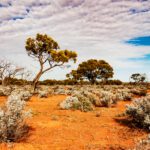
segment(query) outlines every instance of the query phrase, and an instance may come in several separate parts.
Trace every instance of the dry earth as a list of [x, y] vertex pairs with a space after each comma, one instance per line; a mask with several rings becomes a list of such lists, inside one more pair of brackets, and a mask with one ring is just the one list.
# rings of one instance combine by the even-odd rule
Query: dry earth
[[[14, 144], [9, 146], [9, 147], [5, 144], [1, 144], [0, 147], [1, 150], [5, 150], [9, 149], [16, 150], [127, 150], [135, 145], [135, 141], [136, 141], [146, 136], [146, 133], [143, 131], [138, 129], [134, 129], [118, 122], [116, 119], [121, 120], [122, 118], [115, 116], [121, 113], [125, 110], [125, 105], [131, 102], [120, 101], [116, 107], [110, 108], [96, 108], [96, 111], [86, 113], [78, 111], [64, 110], [59, 110], [58, 104], [67, 97], [59, 94], [58, 96], [51, 96], [47, 99], [43, 98], [40, 99], [34, 95], [31, 99], [27, 104], [27, 109], [32, 109], [33, 113], [33, 117], [28, 120], [27, 121], [31, 128], [30, 133], [26, 140]], [[0, 105], [2, 105], [6, 99], [6, 97], [0, 97]], [[95, 115], [99, 114], [100, 116]]]

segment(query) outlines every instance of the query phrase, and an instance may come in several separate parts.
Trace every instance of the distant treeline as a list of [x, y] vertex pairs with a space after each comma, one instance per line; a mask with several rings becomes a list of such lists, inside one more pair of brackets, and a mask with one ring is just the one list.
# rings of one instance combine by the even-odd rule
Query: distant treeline
[[[48, 80], [39, 81], [38, 84], [41, 85], [50, 85], [48, 86], [53, 85], [87, 85], [92, 84], [88, 81], [78, 81], [67, 79], [63, 80], [47, 79]], [[22, 79], [13, 78], [9, 79], [9, 85], [28, 85], [32, 84], [32, 81], [23, 80], [23, 79]], [[95, 84], [99, 85], [100, 84], [115, 85], [119, 85], [123, 84], [123, 82], [119, 80], [108, 80], [104, 82], [97, 81]], [[2, 84], [2, 82], [0, 79], [0, 84]]]
[[[69, 79], [62, 80], [48, 79], [47, 80], [39, 81], [38, 80], [38, 85], [45, 85], [49, 86], [56, 85], [88, 85], [92, 84], [88, 81], [77, 81]], [[99, 85], [118, 85], [133, 84], [137, 84], [137, 83], [133, 82], [123, 82], [120, 80], [118, 80], [114, 79], [115, 80], [98, 81], [94, 84]], [[32, 81], [29, 81], [21, 79], [14, 78], [10, 78], [8, 81], [7, 85], [32, 85]], [[144, 84], [142, 85], [146, 84], [150, 84], [148, 82], [144, 82], [142, 83], [141, 84]], [[2, 82], [0, 79], [0, 84], [1, 86]], [[140, 84], [141, 83], [138, 83], [139, 84]]]

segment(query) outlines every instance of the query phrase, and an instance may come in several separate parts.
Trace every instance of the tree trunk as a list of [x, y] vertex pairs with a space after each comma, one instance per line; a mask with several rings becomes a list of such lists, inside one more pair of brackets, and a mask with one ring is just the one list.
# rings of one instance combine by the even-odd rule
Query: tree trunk
[[7, 85], [5, 84], [5, 80], [3, 78], [2, 82], [2, 86], [3, 86]]
[[36, 75], [36, 76], [33, 81], [32, 83], [33, 87], [33, 90], [34, 92], [37, 87], [37, 84], [40, 78], [43, 73], [42, 70]]
[[8, 84], [8, 78], [6, 76], [2, 81], [2, 86], [7, 86]]

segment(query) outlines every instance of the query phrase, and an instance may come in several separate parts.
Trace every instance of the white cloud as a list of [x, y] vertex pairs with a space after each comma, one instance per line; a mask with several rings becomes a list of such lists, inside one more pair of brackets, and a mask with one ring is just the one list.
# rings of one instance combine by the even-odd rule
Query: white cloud
[[[21, 59], [29, 68], [32, 61], [27, 58], [24, 47], [25, 39], [30, 36], [35, 36], [36, 32], [46, 33], [55, 38], [59, 42], [61, 47], [76, 50], [79, 54], [79, 62], [91, 58], [104, 59], [110, 62], [116, 70], [121, 72], [125, 69], [128, 75], [130, 70], [137, 71], [141, 68], [148, 73], [148, 68], [144, 61], [135, 62], [127, 60], [130, 58], [138, 58], [150, 53], [150, 47], [146, 47], [142, 46], [138, 47], [124, 43], [124, 41], [135, 37], [150, 35], [150, 0], [144, 1], [140, 0], [69, 0], [32, 0], [28, 1], [24, 0], [1, 0], [0, 6], [0, 51], [1, 57], [8, 57], [12, 59], [17, 56], [22, 58], [14, 61], [19, 62]], [[128, 77], [117, 76], [117, 78], [128, 80]], [[53, 76], [59, 75], [60, 71], [54, 71]], [[61, 77], [59, 76], [56, 78], [64, 78], [66, 71], [64, 71]], [[21, 17], [25, 19], [14, 19], [12, 18]], [[27, 64], [26, 58], [29, 62]]]

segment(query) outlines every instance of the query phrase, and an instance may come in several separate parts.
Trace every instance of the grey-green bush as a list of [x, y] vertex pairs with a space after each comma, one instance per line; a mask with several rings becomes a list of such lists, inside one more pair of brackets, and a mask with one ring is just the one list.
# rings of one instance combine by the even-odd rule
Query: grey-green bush
[[24, 109], [25, 105], [25, 101], [21, 100], [20, 97], [20, 96], [15, 95], [17, 96], [10, 96], [7, 101], [6, 105], [2, 108], [0, 108], [0, 142], [14, 142], [19, 140], [27, 136], [28, 130], [29, 129], [26, 123], [25, 122], [25, 118], [29, 116], [30, 113], [29, 112], [25, 112]]
[[150, 130], [150, 96], [145, 96], [147, 97], [144, 97], [134, 100], [132, 104], [131, 105], [127, 105], [126, 114], [134, 121], [132, 122], [138, 123], [136, 124], [143, 128], [145, 128], [149, 130]]

